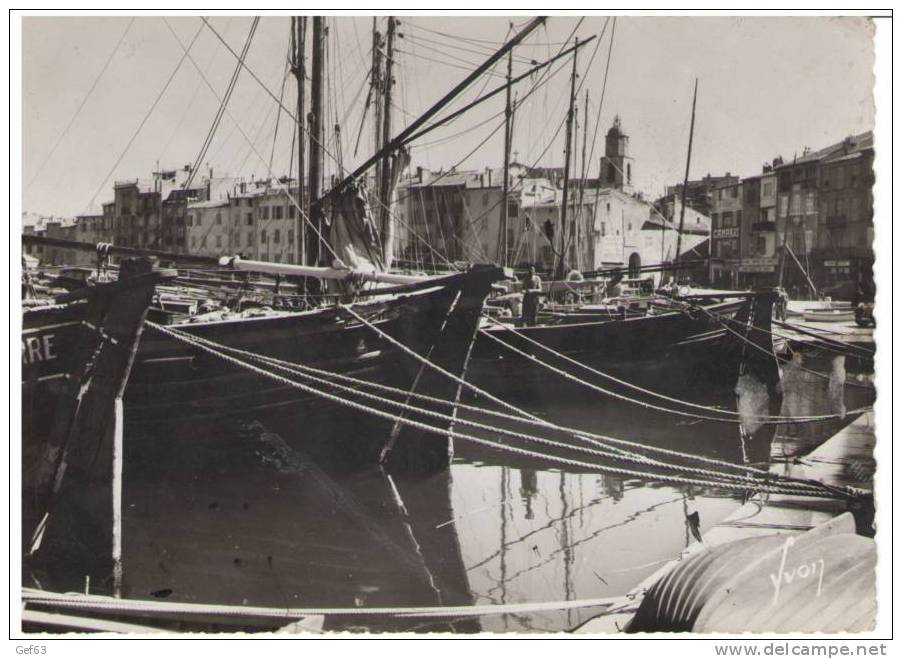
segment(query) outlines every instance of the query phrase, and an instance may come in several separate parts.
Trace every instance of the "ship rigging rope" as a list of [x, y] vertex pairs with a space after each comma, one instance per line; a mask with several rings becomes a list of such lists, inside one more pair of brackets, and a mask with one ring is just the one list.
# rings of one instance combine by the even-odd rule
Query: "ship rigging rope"
[[543, 349], [560, 359], [584, 369], [589, 372], [646, 395], [673, 403], [713, 413], [723, 414], [727, 417], [717, 417], [694, 413], [656, 405], [620, 394], [581, 379], [561, 369], [557, 368], [533, 355], [519, 349], [485, 330], [480, 330], [482, 334], [512, 351], [539, 364], [555, 373], [605, 395], [661, 412], [703, 420], [730, 423], [743, 423], [743, 419], [757, 421], [767, 424], [796, 424], [841, 419], [850, 414], [869, 411], [869, 407], [845, 413], [846, 415], [832, 414], [797, 416], [767, 415], [742, 415], [736, 411], [698, 404], [670, 397], [660, 393], [640, 387], [582, 363], [531, 338], [514, 328], [503, 324], [488, 316], [484, 316], [501, 328], [511, 332], [522, 339]]
[[[813, 329], [786, 322], [782, 322], [778, 320], [772, 321], [781, 327], [803, 334], [808, 335], [828, 343], [863, 352], [869, 355], [875, 354], [875, 350], [860, 346], [847, 344], [840, 341], [817, 334]], [[850, 334], [823, 329], [818, 331], [841, 336], [847, 336]]]
[[[340, 305], [343, 309], [384, 339], [429, 367], [476, 393], [516, 413], [529, 418], [542, 424], [549, 428], [565, 432], [570, 432], [574, 437], [587, 441], [592, 441], [586, 437], [598, 437], [604, 440], [622, 445], [627, 445], [638, 448], [651, 450], [651, 448], [635, 443], [603, 436], [596, 436], [582, 431], [562, 427], [540, 418], [505, 401], [453, 374], [426, 359], [410, 348], [392, 337], [362, 317], [347, 305]], [[688, 459], [700, 459], [690, 454], [664, 449], [654, 448], [659, 452]], [[852, 492], [852, 488], [847, 488]]]
[[[791, 359], [779, 356], [772, 350], [768, 350], [745, 337], [728, 326], [726, 319], [715, 317], [707, 310], [702, 307], [698, 308], [713, 319], [717, 321], [729, 332], [761, 352], [775, 359], [782, 364], [787, 364], [791, 363]], [[831, 377], [828, 375], [799, 365], [795, 368], [822, 379], [830, 381]], [[874, 390], [873, 386], [853, 381], [845, 380], [845, 385]], [[873, 410], [869, 405], [846, 413], [845, 416]]]
[[[189, 189], [204, 158], [215, 136], [216, 132], [227, 109], [228, 104], [238, 80], [246, 57], [254, 37], [259, 21], [259, 17], [255, 17], [252, 22], [238, 61], [234, 69], [224, 94], [220, 101], [220, 105], [215, 115], [187, 178], [182, 188]], [[202, 73], [195, 61], [191, 58], [192, 64]], [[186, 50], [186, 56], [191, 57]]]
[[[840, 355], [852, 357], [852, 356], [861, 356], [862, 353], [867, 356], [873, 356], [873, 351], [847, 344], [824, 337], [813, 335], [809, 335], [821, 342], [818, 344], [810, 344], [815, 347]], [[798, 337], [794, 337], [773, 330], [769, 331], [757, 327], [753, 327], [756, 331], [768, 334], [774, 337], [788, 341], [799, 341]], [[795, 330], [802, 334], [806, 334], [803, 331]], [[856, 355], [856, 350], [861, 352]], [[778, 321], [771, 321], [776, 323]]]
[[87, 92], [71, 116], [66, 125], [41, 163], [27, 184], [26, 191], [33, 185], [43, 171], [45, 167], [50, 160], [80, 114], [85, 105], [92, 95], [96, 88], [121, 46], [134, 22], [135, 17], [132, 17], [126, 25], [119, 39], [95, 78]]
[[[202, 342], [164, 326], [149, 323], [151, 327], [171, 337], [209, 353], [227, 362], [288, 386], [361, 412], [415, 428], [428, 433], [459, 439], [498, 450], [536, 459], [555, 462], [577, 468], [608, 472], [623, 477], [658, 481], [679, 485], [691, 485], [745, 492], [751, 489], [764, 492], [800, 496], [833, 496], [856, 497], [862, 494], [852, 488], [841, 488], [820, 484], [821, 491], [816, 493], [810, 482], [798, 481], [775, 475], [772, 481], [756, 481], [753, 486], [732, 480], [711, 480], [663, 474], [654, 474], [621, 467], [616, 467], [542, 453], [489, 440], [460, 432], [451, 428], [442, 428], [369, 406], [310, 386], [276, 374], [227, 354]], [[451, 417], [456, 424], [462, 421], [456, 417]], [[423, 359], [423, 364], [432, 364], [427, 360]]]
[[92, 197], [88, 206], [93, 206], [96, 199], [100, 194], [106, 184], [117, 168], [148, 120], [172, 82], [188, 55], [188, 54], [201, 33], [203, 26], [200, 26], [193, 36], [185, 51], [179, 59], [166, 81], [142, 119], [131, 136], [129, 140]]
[[418, 400], [452, 407], [536, 427], [560, 431], [588, 443], [616, 451], [620, 454], [641, 458], [647, 457], [610, 444], [628, 446], [648, 452], [669, 455], [692, 461], [740, 471], [758, 473], [764, 476], [771, 476], [770, 471], [749, 465], [732, 463], [727, 461], [645, 445], [616, 438], [552, 424], [541, 419], [535, 420], [521, 415], [515, 416], [500, 411], [434, 397], [328, 371], [305, 365], [290, 362], [222, 345], [191, 335], [185, 335], [218, 350], [222, 350], [289, 372], [304, 375], [310, 373], [396, 395], [412, 400]]
[[[698, 474], [705, 477], [756, 484], [775, 480], [770, 471], [725, 462], [727, 467], [747, 472], [743, 474], [731, 474], [683, 465], [668, 463], [614, 447], [599, 441], [592, 441], [596, 449], [566, 444], [545, 438], [487, 425], [453, 415], [444, 414], [360, 391], [352, 387], [340, 385], [328, 378], [344, 378], [359, 384], [370, 385], [410, 399], [425, 399], [444, 405], [486, 413], [490, 411], [423, 395], [336, 374], [309, 367], [302, 367], [195, 337], [189, 337], [214, 350], [238, 354], [255, 361], [264, 363], [279, 370], [285, 371], [351, 394], [419, 414], [493, 433], [577, 452], [581, 452], [627, 462], [633, 462], [653, 467]], [[819, 495], [825, 487], [820, 483], [796, 480], [795, 483]], [[326, 377], [312, 376], [309, 372], [318, 373]], [[759, 473], [759, 479], [748, 473]], [[523, 421], [513, 417], [514, 421]]]

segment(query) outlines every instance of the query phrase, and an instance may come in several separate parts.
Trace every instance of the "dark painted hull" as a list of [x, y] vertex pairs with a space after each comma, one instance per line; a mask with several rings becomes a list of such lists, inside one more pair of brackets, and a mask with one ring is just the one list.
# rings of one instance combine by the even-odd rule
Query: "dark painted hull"
[[[130, 424], [175, 424], [181, 427], [198, 418], [246, 417], [271, 420], [278, 417], [292, 430], [286, 436], [303, 444], [303, 448], [319, 458], [334, 458], [348, 465], [376, 464], [390, 437], [395, 438], [391, 458], [398, 466], [427, 471], [448, 465], [450, 446], [449, 439], [418, 431], [343, 405], [248, 371], [156, 331], [148, 331], [141, 343], [126, 395], [127, 419]], [[459, 397], [459, 384], [431, 370], [342, 309], [333, 307], [294, 314], [182, 325], [177, 329], [222, 345], [454, 401]], [[355, 312], [396, 340], [450, 372], [461, 375], [465, 372], [483, 303], [501, 271], [492, 267], [440, 279], [428, 288], [353, 305]]]
[[109, 576], [112, 501], [114, 405], [124, 389], [144, 318], [160, 273], [148, 272], [149, 264], [144, 264], [141, 274], [129, 267], [123, 280], [86, 289], [71, 302], [29, 309], [23, 313], [23, 412], [22, 459], [23, 553], [29, 554], [28, 567], [39, 572], [59, 561], [85, 565], [82, 574]]
[[[622, 389], [531, 343], [529, 339], [580, 363], [640, 386], [664, 393], [690, 394], [692, 398], [708, 399], [712, 393], [735, 384], [738, 366], [742, 351], [740, 342], [726, 330], [718, 318], [748, 318], [750, 301], [742, 300], [709, 305], [704, 312], [689, 314], [676, 312], [623, 320], [587, 322], [518, 328], [516, 333], [495, 326], [487, 327], [486, 331], [519, 349], [573, 375], [625, 393], [631, 390]], [[566, 380], [531, 360], [516, 354], [490, 338], [480, 335], [476, 345], [469, 374], [473, 382], [490, 390], [519, 397], [584, 395], [588, 389]]]

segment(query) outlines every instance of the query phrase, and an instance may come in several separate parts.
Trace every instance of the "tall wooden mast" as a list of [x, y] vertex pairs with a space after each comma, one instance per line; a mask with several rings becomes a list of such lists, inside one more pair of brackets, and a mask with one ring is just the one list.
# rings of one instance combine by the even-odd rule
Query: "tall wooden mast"
[[586, 167], [586, 160], [587, 156], [586, 152], [588, 132], [589, 102], [589, 93], [586, 89], [585, 97], [583, 121], [583, 135], [581, 159], [581, 166], [579, 192], [575, 241], [577, 258], [576, 269], [581, 270], [582, 265], [580, 257], [581, 253], [581, 226], [584, 221], [583, 214], [585, 208], [584, 203], [585, 184], [587, 172]]
[[[382, 160], [379, 184], [379, 199], [380, 203], [379, 212], [382, 247], [384, 263], [388, 266], [391, 258], [393, 235], [393, 224], [390, 213], [391, 201], [391, 179], [392, 175], [391, 154], [387, 152]], [[389, 15], [386, 41], [385, 64], [385, 74], [382, 81], [383, 91], [383, 101], [381, 135], [381, 142], [377, 148], [384, 148], [392, 139], [392, 102], [394, 43], [396, 27], [396, 18]]]
[[322, 243], [323, 219], [323, 207], [312, 202], [319, 198], [322, 175], [323, 157], [322, 144], [323, 136], [322, 123], [323, 105], [324, 45], [325, 34], [324, 17], [315, 16], [312, 23], [311, 94], [310, 112], [308, 118], [309, 150], [308, 196], [311, 201], [310, 210], [310, 219], [317, 233], [313, 242], [313, 249], [309, 250], [310, 260], [317, 265], [321, 263], [323, 247]]
[[[573, 124], [576, 95], [576, 74], [578, 50], [574, 50], [571, 78], [571, 86], [566, 129], [564, 173], [561, 218], [561, 235], [559, 264], [557, 270], [558, 278], [563, 279], [565, 275], [567, 240], [569, 182], [571, 151], [573, 136]], [[575, 38], [575, 46], [580, 42]]]
[[296, 214], [295, 231], [295, 260], [301, 264], [307, 264], [306, 243], [305, 237], [306, 231], [303, 214], [309, 215], [310, 210], [308, 201], [310, 197], [306, 194], [304, 176], [305, 172], [304, 161], [305, 134], [303, 122], [305, 121], [305, 80], [306, 76], [305, 49], [307, 16], [292, 17], [292, 37], [293, 51], [292, 70], [296, 80], [297, 92], [297, 109], [296, 114], [298, 118], [297, 135], [297, 158], [298, 204], [301, 210]]
[[511, 125], [512, 110], [511, 101], [512, 55], [512, 51], [508, 52], [507, 74], [506, 78], [505, 123], [503, 166], [501, 219], [499, 231], [498, 263], [503, 266], [508, 266], [508, 247], [507, 240], [509, 215], [508, 202], [510, 173]]
[[[698, 83], [697, 77], [695, 83], [690, 128], [689, 141], [683, 187], [681, 193], [681, 201], [680, 218], [677, 235], [676, 252], [674, 256], [674, 265], [678, 262], [681, 251], [682, 236], [684, 225], [686, 202], [686, 198], [689, 176], [696, 110], [696, 106]], [[679, 270], [675, 267], [674, 276], [678, 277]]]
[[[374, 16], [372, 22], [372, 50], [370, 87], [373, 100], [373, 152], [378, 152], [384, 145], [382, 129], [382, 116], [384, 107], [383, 86], [383, 46], [382, 35], [378, 29], [378, 17]], [[381, 207], [383, 159], [379, 159], [374, 165], [372, 194], [377, 208]], [[380, 235], [382, 230], [381, 221], [382, 217], [381, 212], [377, 212], [376, 217], [379, 222]]]

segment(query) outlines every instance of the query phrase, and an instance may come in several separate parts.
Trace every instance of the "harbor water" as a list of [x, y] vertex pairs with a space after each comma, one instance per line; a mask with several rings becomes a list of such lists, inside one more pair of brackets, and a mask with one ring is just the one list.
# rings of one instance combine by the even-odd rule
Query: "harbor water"
[[[124, 597], [141, 599], [277, 607], [389, 607], [550, 602], [621, 596], [741, 505], [746, 493], [663, 483], [649, 477], [612, 475], [571, 468], [558, 462], [504, 452], [458, 441], [450, 470], [426, 476], [391, 475], [378, 468], [353, 471], [314, 462], [304, 451], [305, 436], [313, 431], [288, 408], [188, 422], [177, 427], [127, 426], [123, 500]], [[675, 417], [590, 392], [585, 396], [543, 405], [541, 400], [513, 401], [550, 420], [602, 434], [737, 462], [743, 455], [737, 425]], [[874, 400], [869, 377], [835, 355], [806, 353], [799, 362], [784, 365], [784, 416], [851, 411]], [[547, 612], [511, 613], [453, 620], [399, 619], [371, 616], [328, 616], [327, 629], [386, 631], [557, 631], [573, 629], [604, 609], [591, 607]], [[770, 453], [782, 461], [810, 451], [854, 418], [779, 428]], [[78, 574], [71, 574], [66, 585], [79, 590]]]

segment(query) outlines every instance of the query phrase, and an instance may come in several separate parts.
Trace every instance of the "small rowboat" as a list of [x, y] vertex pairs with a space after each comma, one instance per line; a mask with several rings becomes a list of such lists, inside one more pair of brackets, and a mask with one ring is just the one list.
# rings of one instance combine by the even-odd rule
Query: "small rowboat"
[[850, 308], [833, 308], [829, 309], [806, 309], [803, 317], [806, 322], [850, 322], [854, 320], [854, 311]]

